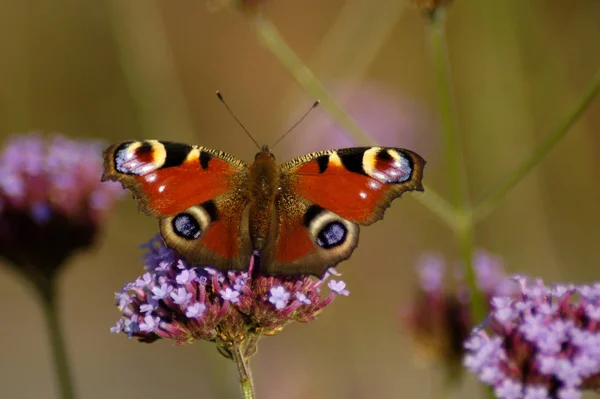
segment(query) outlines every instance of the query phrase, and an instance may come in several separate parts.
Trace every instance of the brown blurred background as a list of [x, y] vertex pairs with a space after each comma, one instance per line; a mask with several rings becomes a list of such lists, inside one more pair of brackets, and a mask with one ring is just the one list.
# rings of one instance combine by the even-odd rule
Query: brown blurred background
[[[260, 143], [271, 143], [314, 102], [260, 43], [250, 22], [240, 12], [210, 12], [204, 0], [109, 0], [96, 2], [72, 0], [5, 0], [0, 2], [0, 135], [37, 130], [113, 141], [134, 138], [154, 138], [188, 142], [221, 149], [250, 162], [256, 150], [213, 94], [217, 88]], [[458, 110], [472, 198], [480, 198], [566, 116], [600, 65], [600, 2], [596, 0], [458, 0], [448, 13], [449, 42]], [[339, 267], [352, 293], [349, 298], [339, 298], [315, 323], [289, 326], [281, 335], [263, 340], [253, 363], [259, 398], [356, 398], [435, 397], [438, 372], [417, 367], [411, 341], [401, 330], [398, 315], [416, 287], [413, 266], [423, 250], [434, 250], [456, 260], [456, 246], [450, 231], [415, 199], [407, 195], [388, 211], [384, 221], [362, 231], [361, 244], [351, 259]], [[413, 148], [427, 158], [426, 184], [447, 194], [432, 68], [421, 13], [397, 0], [272, 0], [268, 12], [289, 43], [366, 129], [382, 144]], [[75, 257], [61, 280], [62, 316], [80, 398], [239, 398], [235, 368], [207, 342], [177, 348], [167, 341], [146, 345], [108, 332], [120, 314], [113, 304], [113, 292], [143, 272], [138, 245], [157, 232], [156, 222], [138, 213], [129, 195], [113, 214], [95, 250]], [[550, 156], [510, 193], [490, 217], [477, 227], [476, 245], [503, 256], [509, 271], [542, 276], [546, 281], [599, 279], [598, 244], [600, 237], [600, 157], [600, 103], [597, 99]], [[28, 287], [5, 267], [0, 272], [0, 398], [54, 398], [56, 392], [41, 312]], [[275, 150], [281, 162], [317, 149], [353, 144], [320, 108]], [[470, 377], [459, 395], [479, 397], [478, 386]]]

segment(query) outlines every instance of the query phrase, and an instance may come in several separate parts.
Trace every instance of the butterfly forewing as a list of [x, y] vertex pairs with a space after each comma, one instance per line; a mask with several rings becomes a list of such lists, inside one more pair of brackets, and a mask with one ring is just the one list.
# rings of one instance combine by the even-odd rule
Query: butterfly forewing
[[205, 148], [176, 143], [148, 140], [117, 143], [106, 149], [104, 153], [105, 172], [102, 180], [119, 180], [124, 187], [132, 191], [142, 211], [159, 219], [160, 230], [166, 243], [192, 263], [211, 265], [222, 270], [244, 270], [247, 266], [251, 251], [242, 216], [249, 199], [247, 188], [247, 164], [225, 153]]

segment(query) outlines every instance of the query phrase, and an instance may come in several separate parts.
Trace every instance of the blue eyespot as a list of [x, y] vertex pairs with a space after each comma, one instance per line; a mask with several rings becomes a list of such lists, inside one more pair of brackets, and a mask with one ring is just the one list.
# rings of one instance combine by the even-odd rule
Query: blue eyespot
[[325, 249], [333, 248], [342, 244], [346, 241], [348, 230], [342, 223], [337, 221], [333, 221], [324, 226], [320, 231], [317, 236], [317, 244], [321, 247]]
[[196, 239], [200, 237], [202, 233], [200, 226], [198, 222], [191, 214], [187, 213], [180, 213], [173, 218], [172, 223], [172, 227], [174, 232], [179, 236], [186, 239]]

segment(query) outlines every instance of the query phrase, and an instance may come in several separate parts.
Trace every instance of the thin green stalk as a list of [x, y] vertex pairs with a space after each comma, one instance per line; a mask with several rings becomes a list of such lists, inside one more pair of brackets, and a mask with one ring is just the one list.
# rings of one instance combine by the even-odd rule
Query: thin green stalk
[[[339, 104], [320, 81], [289, 46], [272, 22], [265, 15], [259, 14], [254, 17], [254, 23], [258, 34], [263, 43], [292, 75], [303, 88], [315, 98], [319, 99], [323, 108], [339, 123], [356, 143], [366, 142], [372, 145], [377, 145], [374, 141]], [[450, 206], [429, 187], [425, 187], [425, 193], [413, 196], [454, 229], [457, 225], [455, 216]]]
[[473, 220], [476, 222], [486, 217], [507, 194], [524, 178], [528, 175], [530, 171], [543, 161], [550, 152], [567, 133], [581, 116], [600, 92], [600, 71], [598, 71], [587, 90], [585, 92], [580, 100], [566, 117], [555, 130], [546, 136], [522, 163], [517, 166], [494, 190], [473, 209]]
[[57, 298], [54, 289], [50, 288], [46, 290], [40, 290], [40, 297], [44, 314], [53, 357], [55, 371], [61, 399], [74, 399], [75, 395], [72, 382], [70, 368], [59, 317]]
[[435, 71], [437, 93], [443, 133], [445, 153], [445, 159], [451, 193], [451, 203], [455, 208], [465, 210], [468, 206], [468, 198], [465, 187], [463, 161], [452, 89], [450, 66], [445, 35], [445, 10], [441, 8], [433, 12], [429, 18], [428, 33]]
[[460, 256], [465, 265], [467, 282], [472, 292], [471, 311], [476, 322], [483, 320], [485, 316], [485, 301], [481, 293], [477, 290], [475, 273], [473, 265], [474, 241], [474, 227], [470, 215], [470, 204], [466, 186], [466, 176], [461, 146], [451, 81], [450, 64], [448, 54], [445, 31], [445, 11], [443, 7], [437, 9], [429, 15], [427, 29], [435, 71], [438, 100], [444, 135], [444, 144], [446, 156], [446, 168], [451, 190], [452, 205], [456, 208], [458, 223], [455, 231], [458, 242]]
[[149, 138], [166, 138], [173, 132], [177, 132], [177, 139], [192, 141], [195, 137], [193, 124], [181, 83], [178, 78], [172, 53], [160, 9], [160, 2], [156, 0], [136, 2], [116, 0], [111, 0], [106, 3], [109, 10], [122, 68], [125, 75], [126, 84], [137, 111], [141, 131]]
[[249, 362], [249, 358], [245, 356], [245, 345], [235, 344], [231, 351], [232, 357], [236, 365], [238, 372], [240, 380], [240, 384], [244, 399], [252, 399], [256, 398], [254, 388], [253, 379]]

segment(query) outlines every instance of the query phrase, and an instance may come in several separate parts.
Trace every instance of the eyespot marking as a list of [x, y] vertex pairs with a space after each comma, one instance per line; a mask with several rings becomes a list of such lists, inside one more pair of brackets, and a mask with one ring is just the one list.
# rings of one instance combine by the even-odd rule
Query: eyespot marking
[[147, 141], [145, 142], [129, 142], [121, 144], [114, 152], [114, 167], [116, 171], [123, 174], [143, 176], [156, 170], [162, 167], [165, 161], [165, 153], [164, 148], [160, 143], [153, 141]]
[[302, 222], [304, 226], [309, 227], [312, 221], [320, 214], [325, 210], [320, 206], [316, 205], [311, 205], [306, 211], [304, 215], [303, 220]]
[[199, 238], [202, 233], [200, 225], [193, 215], [189, 213], [181, 213], [172, 218], [172, 228], [175, 233], [182, 238], [190, 240]]
[[210, 221], [213, 222], [219, 220], [219, 217], [216, 205], [214, 201], [212, 199], [201, 204], [200, 206], [204, 209], [208, 216]]
[[413, 163], [410, 157], [399, 151], [391, 149], [387, 149], [388, 158], [378, 158], [378, 166], [380, 162], [388, 164], [387, 170], [383, 172], [388, 175], [391, 183], [401, 183], [411, 179], [413, 171]]
[[391, 148], [386, 148], [374, 147], [364, 152], [362, 165], [366, 174], [381, 183], [386, 184], [394, 184], [406, 182], [411, 179], [413, 168], [412, 161], [410, 157], [401, 152]]
[[317, 244], [321, 247], [325, 249], [329, 249], [343, 244], [346, 240], [348, 232], [347, 228], [339, 221], [332, 221], [324, 226], [319, 232], [316, 239]]

